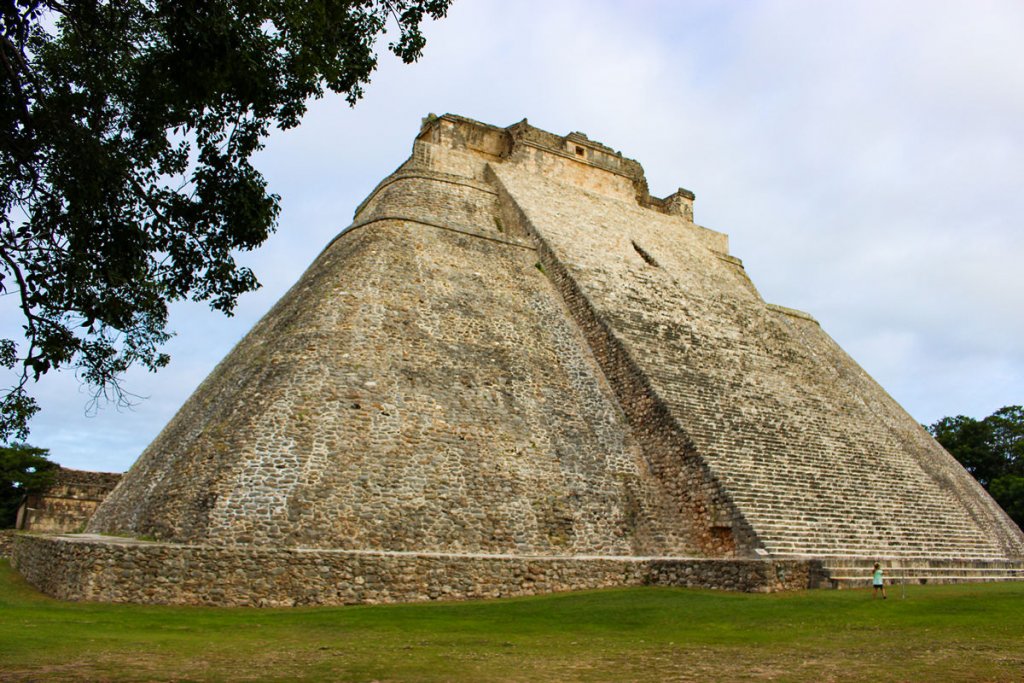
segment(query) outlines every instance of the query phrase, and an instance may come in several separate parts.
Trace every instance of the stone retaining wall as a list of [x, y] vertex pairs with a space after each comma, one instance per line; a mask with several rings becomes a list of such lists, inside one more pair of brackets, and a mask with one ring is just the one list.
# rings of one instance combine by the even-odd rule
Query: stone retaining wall
[[12, 529], [4, 529], [0, 531], [0, 558], [7, 558], [11, 556], [16, 530]]
[[650, 583], [764, 591], [812, 586], [816, 567], [803, 558], [841, 555], [1023, 560], [1024, 534], [950, 456], [823, 332], [811, 316], [766, 303], [728, 247], [728, 237], [692, 222], [692, 192], [651, 198], [640, 165], [577, 133], [559, 137], [520, 123], [505, 129], [446, 115], [427, 119], [410, 158], [360, 205], [352, 225], [327, 247], [297, 283], [214, 370], [100, 506], [87, 531], [157, 539], [154, 544], [81, 536], [18, 539], [13, 563], [36, 585], [59, 598], [236, 605], [326, 604], [496, 596]]
[[44, 490], [30, 492], [20, 506], [17, 515], [16, 528], [47, 533], [76, 532], [82, 530], [104, 498], [115, 488], [121, 477], [119, 473], [94, 472], [57, 467], [51, 484]]
[[151, 543], [95, 536], [46, 536], [22, 535], [17, 538], [12, 563], [31, 585], [58, 599], [161, 604], [191, 604], [265, 607], [493, 598], [573, 590], [644, 585], [682, 586], [757, 592], [803, 589], [820, 583], [820, 563], [803, 560], [733, 560], [615, 557], [520, 557], [509, 555], [468, 555], [242, 547], [221, 547]]

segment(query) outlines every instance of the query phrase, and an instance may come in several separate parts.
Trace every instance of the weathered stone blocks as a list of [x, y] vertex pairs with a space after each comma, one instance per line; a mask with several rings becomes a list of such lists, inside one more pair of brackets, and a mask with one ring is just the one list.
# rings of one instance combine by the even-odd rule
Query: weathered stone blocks
[[27, 494], [18, 511], [15, 528], [43, 532], [68, 532], [81, 531], [103, 500], [120, 480], [120, 474], [76, 470], [60, 467], [55, 471], [52, 483], [44, 490]]
[[805, 589], [823, 581], [819, 562], [806, 560], [740, 560], [685, 558], [494, 556], [426, 553], [406, 553], [233, 546], [220, 548], [144, 542], [90, 536], [50, 537], [23, 535], [18, 538], [15, 565], [28, 581], [54, 597], [70, 600], [271, 607], [511, 597], [549, 592], [643, 585], [678, 586], [756, 592]]
[[298, 282], [216, 368], [106, 499], [88, 530], [156, 538], [159, 544], [121, 544], [96, 538], [18, 539], [14, 562], [37, 586], [66, 597], [218, 604], [309, 604], [488, 596], [644, 583], [774, 590], [818, 584], [812, 557], [904, 557], [1019, 562], [1024, 556], [1024, 535], [972, 479], [805, 314], [765, 303], [721, 234], [693, 223], [693, 195], [684, 189], [664, 199], [650, 197], [640, 164], [579, 133], [557, 136], [520, 123], [505, 129], [446, 115], [425, 121], [410, 158], [361, 204], [352, 225], [329, 244]]

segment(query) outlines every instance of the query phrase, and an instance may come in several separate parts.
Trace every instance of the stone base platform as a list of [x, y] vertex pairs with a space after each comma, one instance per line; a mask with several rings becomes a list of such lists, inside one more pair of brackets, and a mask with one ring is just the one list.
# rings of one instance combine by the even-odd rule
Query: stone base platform
[[821, 563], [812, 559], [726, 559], [582, 556], [555, 557], [337, 550], [240, 546], [179, 545], [97, 535], [18, 535], [11, 562], [32, 586], [58, 599], [161, 604], [270, 607], [492, 598], [575, 590], [642, 585], [680, 586], [755, 592], [797, 590], [822, 585]]
[[0, 558], [6, 558], [10, 557], [13, 547], [16, 530], [12, 529], [4, 529], [0, 531]]
[[873, 564], [877, 561], [884, 570], [884, 578], [887, 585], [916, 585], [975, 582], [1024, 581], [1024, 560], [960, 559], [921, 557], [892, 557], [884, 558], [842, 557], [821, 558], [823, 570], [827, 577], [825, 585], [835, 588], [857, 588], [870, 587]]

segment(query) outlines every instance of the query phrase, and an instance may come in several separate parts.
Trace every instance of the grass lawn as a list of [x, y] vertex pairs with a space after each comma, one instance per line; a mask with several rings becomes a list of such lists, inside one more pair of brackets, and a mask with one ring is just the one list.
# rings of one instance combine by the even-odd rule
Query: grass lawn
[[1004, 681], [1024, 681], [1024, 583], [907, 587], [905, 600], [899, 588], [890, 589], [890, 599], [873, 601], [869, 590], [757, 595], [668, 588], [631, 588], [493, 601], [269, 610], [161, 607], [61, 602], [42, 596], [26, 585], [5, 560], [0, 562], [0, 680], [77, 681], [137, 680], [544, 681]]

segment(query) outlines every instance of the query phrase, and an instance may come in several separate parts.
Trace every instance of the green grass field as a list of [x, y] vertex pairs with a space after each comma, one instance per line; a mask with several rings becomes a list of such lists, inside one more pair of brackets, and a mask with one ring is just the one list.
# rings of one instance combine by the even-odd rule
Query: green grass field
[[891, 589], [889, 600], [872, 600], [870, 591], [813, 591], [791, 594], [755, 595], [666, 588], [633, 588], [493, 601], [269, 610], [159, 607], [59, 602], [36, 593], [4, 561], [0, 562], [0, 680], [79, 681], [135, 680], [512, 681], [1024, 681], [1024, 583], [913, 587]]

